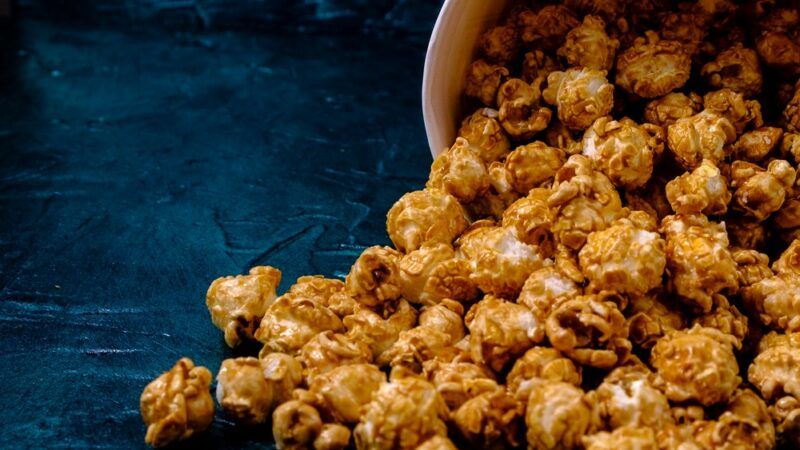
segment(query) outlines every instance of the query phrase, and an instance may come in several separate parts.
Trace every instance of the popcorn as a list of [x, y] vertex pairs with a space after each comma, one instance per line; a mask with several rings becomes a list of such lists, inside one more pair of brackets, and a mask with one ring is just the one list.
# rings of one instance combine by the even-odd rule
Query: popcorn
[[572, 360], [564, 356], [558, 351], [552, 348], [544, 347], [532, 347], [522, 356], [516, 360], [506, 378], [507, 388], [517, 399], [524, 400], [528, 398], [532, 388], [539, 384], [549, 382], [565, 382], [576, 386], [580, 386], [582, 379], [581, 365], [575, 365]]
[[653, 428], [645, 427], [626, 427], [617, 428], [611, 432], [601, 432], [591, 435], [582, 437], [582, 443], [587, 450], [619, 450], [623, 449], [628, 450], [658, 450], [660, 447]]
[[574, 28], [567, 34], [565, 43], [558, 49], [557, 54], [568, 62], [570, 66], [609, 71], [613, 65], [615, 53], [620, 44], [618, 40], [608, 36], [605, 30], [606, 23], [602, 18], [592, 15], [588, 15], [583, 18], [582, 24]]
[[297, 279], [296, 283], [289, 288], [288, 293], [316, 301], [329, 308], [331, 304], [331, 297], [344, 291], [345, 287], [344, 283], [340, 280], [336, 279], [329, 279], [319, 275], [302, 276]]
[[689, 214], [721, 215], [726, 213], [732, 196], [728, 189], [727, 181], [715, 164], [709, 160], [703, 160], [697, 168], [678, 177], [667, 183], [666, 188], [667, 198], [672, 209], [679, 214]]
[[685, 328], [686, 320], [679, 312], [672, 309], [662, 300], [662, 296], [657, 293], [640, 296], [632, 296], [626, 321], [629, 332], [629, 339], [636, 345], [644, 349], [649, 349], [663, 336], [671, 331]]
[[527, 404], [525, 415], [525, 422], [527, 426], [527, 440], [529, 448], [563, 448], [568, 449], [579, 448], [583, 437], [592, 434], [602, 427], [594, 393], [585, 393], [579, 388], [567, 383], [553, 381], [540, 384], [532, 388]]
[[547, 78], [548, 86], [543, 92], [544, 101], [557, 107], [559, 120], [570, 129], [581, 130], [586, 128], [598, 118], [609, 114], [613, 106], [613, 100], [614, 86], [606, 80], [606, 71], [587, 68], [581, 69], [569, 69], [564, 72], [558, 71], [551, 72]]
[[206, 304], [211, 315], [212, 322], [219, 328], [224, 331], [224, 338], [229, 347], [235, 348], [243, 341], [252, 341], [254, 333], [266, 310], [276, 299], [276, 289], [281, 279], [281, 272], [273, 267], [265, 266], [258, 266], [251, 268], [248, 275], [229, 276], [216, 279], [210, 286], [206, 295]]
[[468, 225], [463, 211], [456, 198], [438, 189], [426, 189], [406, 194], [392, 206], [387, 215], [387, 229], [390, 238], [399, 251], [406, 253], [417, 249], [426, 242], [438, 242], [451, 243]]
[[561, 66], [553, 57], [539, 49], [534, 49], [525, 54], [522, 63], [521, 74], [521, 78], [528, 83], [532, 83], [536, 80], [545, 80], [551, 71], [561, 70]]
[[548, 146], [539, 140], [534, 142], [518, 147], [508, 155], [504, 165], [510, 176], [511, 183], [516, 191], [524, 195], [538, 186], [551, 182], [559, 168], [563, 166], [566, 160], [565, 153], [560, 149]]
[[468, 96], [473, 97], [489, 107], [495, 107], [497, 94], [501, 84], [509, 75], [509, 70], [501, 65], [495, 65], [483, 60], [477, 60], [469, 66], [464, 93]]
[[772, 160], [766, 170], [754, 164], [742, 161], [734, 161], [731, 167], [732, 186], [736, 189], [733, 196], [736, 207], [759, 221], [763, 221], [770, 215], [780, 209], [786, 197], [786, 190], [793, 186], [797, 175], [796, 170], [787, 162], [783, 160]]
[[309, 392], [313, 396], [315, 406], [326, 416], [338, 422], [349, 424], [354, 424], [359, 421], [361, 409], [371, 401], [372, 396], [386, 381], [386, 376], [375, 365], [362, 363], [339, 366], [314, 378], [309, 387]]
[[711, 312], [701, 315], [695, 318], [692, 323], [708, 328], [716, 329], [724, 334], [734, 338], [733, 344], [735, 349], [740, 350], [748, 333], [749, 327], [747, 317], [743, 314], [722, 295], [716, 294], [713, 297], [714, 306]]
[[155, 447], [162, 447], [174, 442], [186, 439], [205, 430], [213, 420], [214, 410], [214, 403], [209, 391], [212, 375], [205, 367], [197, 366], [188, 358], [181, 358], [169, 371], [165, 372], [146, 386], [140, 397], [140, 413], [147, 428], [145, 442]]
[[652, 373], [646, 367], [638, 365], [617, 367], [607, 376], [596, 390], [597, 399], [601, 414], [609, 425], [615, 429], [621, 427], [652, 427], [657, 429], [664, 425], [672, 422], [669, 402], [662, 392], [651, 384]]
[[537, 12], [527, 11], [522, 13], [519, 18], [522, 29], [522, 39], [525, 44], [532, 48], [540, 48], [544, 50], [554, 50], [561, 46], [568, 32], [579, 25], [579, 21], [570, 9], [561, 5], [549, 5], [544, 7]]
[[792, 98], [788, 103], [783, 111], [783, 118], [789, 131], [796, 132], [800, 132], [800, 89], [796, 86], [795, 92]]
[[751, 162], [758, 163], [767, 157], [781, 142], [783, 131], [781, 128], [773, 127], [763, 127], [747, 132], [741, 135], [734, 145], [734, 154], [739, 158]]
[[432, 384], [422, 379], [413, 376], [394, 379], [380, 387], [373, 395], [372, 400], [364, 409], [359, 422], [354, 431], [356, 447], [360, 449], [413, 449], [435, 435], [446, 436], [447, 430], [444, 420], [449, 416], [447, 407]]
[[665, 240], [655, 231], [655, 222], [644, 212], [635, 212], [628, 218], [619, 219], [606, 229], [589, 234], [586, 243], [579, 253], [579, 260], [583, 273], [589, 281], [588, 289], [593, 291], [608, 290], [616, 291], [624, 294], [641, 295], [660, 285], [666, 263], [665, 248]]
[[524, 411], [524, 405], [518, 401], [504, 389], [498, 386], [496, 389], [482, 393], [462, 404], [452, 415], [452, 420], [464, 438], [472, 444], [485, 448], [505, 444], [514, 447], [519, 445], [519, 427]]
[[734, 127], [737, 134], [741, 134], [747, 127], [752, 126], [756, 128], [763, 126], [763, 120], [761, 114], [760, 104], [754, 100], [746, 100], [742, 94], [727, 88], [707, 93], [704, 97], [704, 102], [705, 110], [716, 114], [727, 119]]
[[216, 398], [227, 415], [239, 422], [250, 425], [263, 424], [270, 418], [274, 404], [272, 384], [265, 378], [261, 362], [257, 359], [250, 356], [224, 360], [217, 376]]
[[766, 65], [778, 69], [787, 71], [790, 73], [796, 73], [800, 67], [800, 43], [789, 37], [785, 32], [766, 31], [756, 38], [756, 49], [759, 55]]
[[529, 348], [535, 344], [541, 342], [544, 337], [544, 325], [526, 307], [502, 300], [488, 294], [484, 299], [474, 305], [468, 312], [465, 318], [465, 322], [470, 332], [469, 348], [471, 357], [475, 362], [487, 365], [496, 371], [500, 371], [509, 361], [521, 355]]
[[489, 179], [486, 167], [476, 151], [472, 150], [468, 141], [463, 138], [457, 138], [455, 144], [449, 149], [438, 156], [432, 165], [426, 188], [438, 189], [449, 193], [461, 202], [468, 202], [485, 193], [489, 187]]
[[265, 353], [262, 349], [262, 354], [259, 354], [259, 358], [262, 369], [262, 374], [269, 384], [273, 397], [273, 406], [291, 400], [294, 389], [300, 385], [303, 380], [303, 376], [301, 363], [295, 358], [287, 354], [275, 352], [269, 353]]
[[748, 381], [755, 386], [762, 396], [770, 404], [768, 409], [774, 423], [777, 434], [790, 444], [795, 445], [800, 441], [800, 401], [800, 383], [800, 334], [794, 333], [784, 335], [773, 332], [763, 337], [758, 347], [758, 353], [748, 369]]
[[571, 279], [565, 275], [555, 267], [549, 266], [533, 271], [525, 282], [516, 302], [529, 308], [534, 314], [538, 318], [543, 321], [549, 314], [552, 307], [564, 299], [580, 295], [583, 293], [582, 289]]
[[453, 443], [449, 438], [439, 435], [435, 435], [428, 439], [420, 445], [416, 447], [416, 450], [457, 450], [456, 446]]
[[467, 261], [455, 258], [455, 252], [450, 245], [440, 244], [426, 244], [402, 257], [398, 262], [400, 291], [403, 298], [411, 302], [426, 305], [436, 304], [445, 299], [449, 299], [465, 302], [472, 300], [478, 295], [477, 289], [470, 279], [471, 267]]
[[309, 340], [318, 333], [328, 330], [338, 331], [342, 330], [342, 322], [331, 310], [311, 300], [291, 294], [284, 294], [268, 307], [259, 327], [255, 333], [255, 338], [264, 344], [265, 348], [273, 352], [282, 352], [292, 354], [297, 351]]
[[676, 122], [677, 120], [690, 117], [700, 112], [702, 108], [702, 98], [698, 95], [694, 93], [687, 94], [672, 92], [648, 102], [643, 113], [645, 120], [650, 123], [664, 127], [666, 127]]
[[545, 256], [551, 255], [554, 249], [554, 245], [550, 227], [553, 217], [547, 202], [550, 192], [548, 188], [535, 188], [530, 191], [528, 195], [514, 202], [502, 214], [502, 227], [513, 230], [519, 240], [526, 244], [538, 247], [539, 252]]
[[304, 375], [308, 384], [313, 383], [314, 378], [337, 367], [350, 364], [370, 363], [372, 359], [372, 353], [370, 348], [366, 343], [343, 334], [339, 334], [332, 331], [325, 331], [318, 334], [311, 339], [300, 349], [298, 357], [304, 368]]
[[411, 329], [416, 323], [418, 313], [404, 300], [400, 300], [393, 308], [384, 310], [381, 314], [364, 307], [357, 307], [354, 313], [344, 318], [343, 323], [349, 337], [357, 341], [361, 341], [367, 344], [372, 352], [373, 360], [378, 360], [381, 354], [391, 347], [397, 340], [401, 332]]
[[297, 449], [310, 448], [321, 433], [323, 424], [318, 411], [312, 406], [298, 400], [290, 400], [278, 406], [273, 413], [272, 420], [272, 430], [275, 443], [277, 449]]
[[770, 327], [789, 332], [800, 331], [800, 276], [788, 274], [782, 274], [764, 279], [742, 290], [742, 298], [749, 309], [755, 312], [762, 323]]
[[541, 95], [537, 80], [530, 84], [519, 78], [512, 78], [501, 85], [497, 93], [497, 103], [499, 107], [499, 119], [501, 125], [508, 135], [517, 140], [527, 140], [540, 131], [546, 128], [551, 118], [552, 113], [548, 108], [539, 106]]
[[487, 59], [501, 64], [506, 63], [514, 59], [518, 52], [520, 47], [517, 30], [514, 26], [506, 24], [494, 27], [486, 31], [481, 37], [478, 44]]
[[772, 267], [776, 273], [783, 275], [800, 276], [800, 239], [795, 239], [774, 263]]
[[349, 447], [351, 434], [349, 428], [339, 424], [323, 424], [322, 428], [314, 441], [312, 445], [315, 450], [343, 450]]
[[695, 401], [705, 406], [727, 401], [741, 382], [738, 365], [732, 347], [732, 339], [717, 330], [696, 325], [688, 331], [680, 330], [672, 331], [657, 341], [652, 350], [650, 363], [656, 369], [655, 385], [662, 389], [669, 400], [674, 402]]
[[510, 144], [509, 139], [499, 122], [499, 111], [489, 108], [483, 108], [476, 111], [471, 115], [464, 119], [458, 132], [458, 136], [467, 140], [470, 145], [469, 149], [474, 152], [487, 164], [500, 159], [509, 152]]
[[740, 93], [747, 97], [752, 97], [760, 93], [763, 80], [757, 53], [753, 50], [744, 47], [740, 42], [719, 53], [714, 60], [704, 65], [700, 73], [705, 78], [708, 85], [715, 89], [727, 88]]
[[682, 43], [672, 40], [661, 40], [655, 32], [647, 31], [644, 38], [640, 37], [634, 40], [633, 45], [617, 56], [616, 65], [617, 73], [615, 83], [626, 91], [644, 98], [657, 98], [683, 86], [689, 79], [691, 65], [690, 52]]
[[494, 375], [491, 370], [484, 366], [469, 362], [455, 360], [446, 362], [440, 359], [435, 359], [424, 362], [423, 367], [423, 372], [428, 380], [432, 382], [450, 410], [455, 411], [468, 400], [486, 391], [495, 389], [498, 385]]
[[731, 149], [729, 145], [733, 143], [736, 138], [736, 130], [728, 119], [710, 110], [705, 110], [692, 116], [679, 119], [667, 127], [667, 144], [679, 164], [688, 170], [693, 170], [699, 166], [703, 160], [708, 160], [715, 165], [723, 161], [725, 157], [729, 155]]

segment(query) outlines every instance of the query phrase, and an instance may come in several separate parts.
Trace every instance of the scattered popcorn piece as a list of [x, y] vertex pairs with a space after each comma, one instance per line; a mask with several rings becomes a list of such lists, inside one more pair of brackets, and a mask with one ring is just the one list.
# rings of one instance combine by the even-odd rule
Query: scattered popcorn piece
[[265, 377], [261, 361], [252, 357], [241, 357], [224, 360], [217, 376], [216, 399], [228, 416], [243, 424], [251, 425], [264, 424], [270, 417], [275, 405], [272, 386]]
[[789, 274], [781, 274], [776, 276], [764, 279], [742, 290], [742, 297], [746, 305], [750, 310], [755, 312], [763, 324], [773, 328], [790, 332], [800, 331], [800, 276]]
[[551, 449], [555, 448], [572, 449], [580, 448], [582, 438], [593, 433], [602, 427], [595, 393], [586, 393], [580, 388], [564, 382], [551, 381], [536, 385], [531, 390], [525, 414], [525, 422], [527, 426], [527, 440], [529, 448], [536, 449], [540, 448]]
[[549, 146], [540, 141], [535, 141], [528, 144], [519, 146], [506, 157], [505, 166], [510, 175], [512, 185], [517, 192], [524, 195], [533, 189], [541, 185], [550, 183], [558, 170], [566, 162], [566, 155], [561, 149]]
[[474, 284], [470, 279], [471, 267], [467, 261], [455, 258], [455, 252], [452, 247], [446, 244], [426, 244], [402, 257], [398, 263], [401, 295], [405, 299], [413, 303], [428, 305], [436, 304], [445, 299], [467, 302], [477, 297], [478, 293]]
[[478, 45], [485, 56], [488, 60], [503, 64], [508, 62], [514, 59], [519, 51], [520, 44], [516, 27], [508, 24], [504, 24], [489, 29], [481, 36]]
[[299, 400], [290, 400], [277, 407], [273, 413], [272, 420], [272, 429], [276, 447], [280, 450], [299, 450], [312, 447], [313, 443], [321, 433], [323, 424], [318, 411], [314, 407]]
[[732, 196], [728, 189], [727, 181], [715, 164], [709, 160], [703, 160], [697, 168], [678, 177], [667, 183], [666, 188], [667, 198], [672, 209], [679, 214], [692, 214], [721, 215], [726, 213]]
[[349, 428], [339, 424], [323, 424], [322, 428], [314, 441], [312, 445], [314, 450], [342, 450], [349, 448], [351, 433]]
[[540, 48], [544, 50], [554, 50], [562, 45], [567, 33], [579, 25], [579, 21], [572, 11], [568, 8], [562, 5], [549, 5], [544, 7], [537, 12], [530, 11], [526, 11], [520, 14], [519, 20], [522, 28], [522, 41], [532, 48]]
[[435, 435], [428, 439], [424, 442], [415, 448], [418, 450], [458, 450], [454, 444], [450, 439], [445, 436]]
[[373, 393], [377, 391], [381, 385], [386, 384], [386, 375], [375, 366], [371, 364], [352, 364], [337, 367], [315, 378], [309, 385], [309, 391], [314, 397], [315, 406], [325, 415], [338, 422], [349, 424], [354, 424], [358, 422], [362, 408], [371, 401]]
[[417, 323], [417, 312], [407, 301], [401, 300], [390, 308], [384, 309], [381, 314], [364, 307], [357, 307], [353, 314], [344, 318], [343, 322], [349, 336], [355, 340], [365, 342], [370, 348], [375, 361], [379, 360], [381, 354], [392, 346], [397, 340], [401, 332], [410, 329]]
[[659, 292], [642, 296], [632, 296], [626, 322], [629, 329], [629, 339], [635, 344], [644, 349], [649, 349], [663, 336], [673, 330], [685, 328], [686, 321], [681, 313], [670, 308], [662, 299]]
[[556, 349], [545, 347], [532, 347], [524, 355], [516, 360], [506, 378], [507, 388], [517, 399], [524, 400], [528, 398], [533, 387], [539, 384], [551, 381], [568, 383], [576, 386], [580, 386], [582, 379], [581, 365], [575, 365], [572, 360], [564, 356]]
[[794, 185], [798, 172], [785, 160], [772, 160], [766, 170], [755, 164], [742, 161], [734, 161], [731, 166], [732, 185], [736, 189], [733, 196], [736, 207], [756, 220], [762, 221], [781, 208], [786, 197], [786, 191]]
[[307, 342], [299, 351], [298, 358], [304, 368], [304, 377], [307, 384], [311, 384], [316, 377], [342, 365], [368, 363], [372, 362], [372, 353], [370, 347], [364, 342], [343, 334], [335, 333], [329, 330], [319, 333]]
[[275, 291], [281, 279], [281, 271], [269, 266], [257, 266], [251, 268], [248, 275], [229, 276], [218, 278], [211, 283], [206, 295], [206, 304], [211, 315], [212, 322], [224, 332], [225, 341], [229, 347], [234, 348], [244, 341], [252, 341], [254, 333], [266, 310], [277, 298]]
[[291, 399], [294, 389], [298, 387], [303, 380], [302, 365], [296, 358], [284, 353], [275, 352], [267, 353], [262, 350], [262, 354], [259, 354], [259, 358], [263, 375], [270, 385], [273, 396], [273, 406], [287, 401]]
[[464, 91], [467, 96], [474, 97], [488, 107], [495, 107], [497, 94], [501, 84], [509, 75], [509, 70], [501, 65], [494, 65], [484, 60], [477, 60], [470, 65], [468, 71]]
[[763, 80], [757, 53], [753, 50], [744, 47], [740, 42], [719, 53], [714, 60], [704, 65], [700, 72], [710, 87], [717, 89], [728, 88], [740, 93], [747, 97], [752, 97], [760, 93]]
[[464, 119], [458, 132], [458, 136], [467, 140], [470, 144], [469, 149], [474, 152], [487, 164], [489, 164], [500, 159], [508, 153], [510, 148], [510, 143], [508, 138], [499, 122], [499, 111], [489, 108], [483, 108], [476, 111], [472, 114]]
[[562, 69], [559, 63], [550, 55], [538, 49], [534, 49], [525, 54], [522, 63], [521, 74], [521, 78], [528, 83], [532, 83], [536, 80], [545, 80], [550, 72]]
[[435, 359], [424, 362], [423, 371], [428, 380], [432, 382], [450, 410], [455, 411], [468, 400], [485, 391], [494, 389], [498, 386], [494, 374], [487, 367], [473, 363], [457, 360], [446, 362], [440, 359]]
[[606, 80], [606, 71], [596, 69], [584, 68], [582, 69], [569, 69], [563, 72], [559, 71], [551, 72], [547, 78], [548, 86], [543, 92], [544, 101], [557, 107], [559, 121], [571, 129], [580, 130], [587, 128], [598, 118], [609, 114], [613, 106], [614, 86]]
[[471, 150], [469, 142], [463, 138], [458, 138], [451, 148], [437, 156], [432, 165], [426, 188], [439, 189], [452, 195], [461, 202], [470, 202], [487, 191], [489, 187], [489, 178], [485, 164], [479, 156], [478, 151]]
[[601, 415], [613, 429], [626, 426], [637, 427], [652, 427], [656, 429], [664, 425], [672, 422], [669, 402], [662, 392], [654, 387], [650, 381], [653, 374], [643, 365], [620, 366], [607, 375], [596, 391]]
[[499, 107], [499, 118], [501, 126], [511, 138], [518, 140], [527, 140], [546, 128], [551, 119], [552, 113], [547, 107], [540, 107], [541, 92], [538, 79], [530, 84], [519, 78], [511, 78], [500, 86], [497, 95], [497, 103]]
[[655, 32], [647, 31], [644, 36], [634, 39], [633, 45], [618, 55], [616, 63], [616, 83], [623, 89], [644, 98], [650, 98], [661, 97], [682, 86], [689, 80], [691, 64], [690, 53], [682, 43], [672, 40], [661, 40]]
[[387, 214], [386, 228], [390, 238], [398, 250], [405, 253], [418, 249], [426, 242], [437, 242], [452, 243], [455, 238], [463, 232], [467, 225], [464, 212], [456, 198], [438, 189], [425, 189], [404, 194], [392, 207]]
[[729, 155], [732, 149], [730, 145], [736, 140], [736, 130], [728, 119], [710, 110], [706, 110], [689, 117], [679, 119], [667, 127], [667, 144], [679, 164], [689, 171], [696, 168], [706, 159], [715, 164], [722, 162], [725, 157]]
[[583, 18], [582, 24], [574, 28], [567, 34], [565, 43], [558, 50], [557, 54], [566, 59], [570, 66], [609, 71], [613, 65], [615, 54], [620, 44], [618, 40], [609, 36], [605, 30], [606, 22], [598, 16], [588, 15]]
[[690, 117], [698, 113], [702, 110], [702, 98], [698, 95], [694, 93], [687, 94], [673, 92], [669, 93], [662, 97], [657, 98], [647, 103], [643, 114], [646, 121], [665, 128], [681, 119]]
[[318, 333], [328, 330], [342, 331], [342, 321], [330, 310], [324, 306], [311, 300], [291, 294], [284, 294], [268, 307], [259, 327], [256, 331], [255, 338], [264, 344], [265, 349], [271, 352], [279, 352], [294, 354], [307, 342]]
[[611, 433], [605, 431], [583, 437], [582, 442], [586, 450], [660, 450], [659, 442], [656, 438], [656, 433], [653, 428], [647, 427], [636, 427], [627, 426], [614, 429]]
[[727, 88], [724, 88], [719, 90], [707, 93], [704, 97], [704, 104], [705, 110], [716, 114], [727, 119], [735, 128], [737, 135], [741, 135], [747, 127], [757, 128], [763, 126], [763, 120], [761, 114], [761, 107], [759, 102], [755, 100], [746, 100], [742, 94]]
[[562, 300], [582, 294], [583, 290], [573, 280], [562, 273], [555, 267], [549, 266], [533, 271], [525, 282], [516, 302], [529, 308], [537, 318], [543, 321], [547, 318], [553, 306], [557, 304]]
[[740, 136], [734, 145], [734, 153], [738, 158], [751, 162], [757, 163], [765, 159], [782, 141], [783, 129], [775, 127], [763, 127], [747, 132]]
[[474, 445], [484, 448], [490, 448], [497, 445], [506, 445], [514, 447], [520, 445], [520, 423], [524, 413], [524, 405], [501, 386], [497, 386], [494, 390], [484, 392], [468, 400], [452, 413], [452, 421], [465, 439]]
[[206, 367], [196, 366], [189, 358], [181, 358], [170, 370], [162, 374], [146, 386], [140, 398], [140, 413], [147, 428], [145, 442], [155, 447], [162, 447], [174, 442], [186, 439], [205, 430], [213, 420], [214, 410], [214, 403], [209, 391], [212, 375]]
[[786, 128], [790, 131], [795, 132], [800, 132], [800, 89], [796, 84], [794, 94], [783, 111], [783, 118], [786, 124]]

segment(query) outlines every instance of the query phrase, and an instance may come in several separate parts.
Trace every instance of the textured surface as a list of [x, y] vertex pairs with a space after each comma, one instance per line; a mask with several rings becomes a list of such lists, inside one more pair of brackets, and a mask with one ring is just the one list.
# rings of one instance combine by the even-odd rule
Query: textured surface
[[[211, 280], [219, 275], [241, 273], [253, 264], [270, 264], [284, 269], [283, 289], [300, 274], [315, 273], [342, 277], [363, 247], [387, 242], [383, 215], [398, 196], [423, 184], [430, 161], [420, 114], [419, 90], [427, 33], [406, 33], [396, 36], [277, 33], [266, 35], [230, 32], [175, 33], [89, 28], [26, 19], [15, 25], [0, 27], [0, 309], [0, 376], [6, 386], [0, 400], [0, 446], [142, 447], [144, 430], [137, 407], [142, 387], [184, 355], [216, 372], [222, 359], [232, 355], [205, 311], [204, 294]], [[192, 444], [230, 447], [269, 446], [269, 429], [240, 432], [219, 414], [210, 432]], [[426, 5], [415, 10], [429, 31], [437, 9]]]

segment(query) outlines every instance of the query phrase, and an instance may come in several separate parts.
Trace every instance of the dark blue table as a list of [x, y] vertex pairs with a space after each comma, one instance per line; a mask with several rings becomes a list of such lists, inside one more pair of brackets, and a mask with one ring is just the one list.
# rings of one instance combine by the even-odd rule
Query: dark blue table
[[[5, 387], [0, 398], [0, 447], [143, 447], [144, 428], [138, 412], [138, 399], [144, 385], [184, 355], [216, 372], [222, 359], [233, 356], [208, 318], [203, 294], [216, 276], [241, 273], [259, 263], [282, 268], [284, 290], [298, 275], [313, 274], [342, 277], [364, 246], [389, 243], [384, 230], [385, 212], [401, 194], [423, 186], [430, 160], [422, 124], [419, 94], [425, 46], [438, 7], [437, 3], [397, 1], [391, 17], [379, 16], [367, 29], [348, 26], [345, 32], [333, 32], [341, 25], [249, 30], [185, 31], [136, 23], [21, 18], [1, 26], [0, 45], [0, 376]], [[241, 431], [219, 414], [209, 432], [191, 444], [213, 447], [271, 446], [269, 429]]]

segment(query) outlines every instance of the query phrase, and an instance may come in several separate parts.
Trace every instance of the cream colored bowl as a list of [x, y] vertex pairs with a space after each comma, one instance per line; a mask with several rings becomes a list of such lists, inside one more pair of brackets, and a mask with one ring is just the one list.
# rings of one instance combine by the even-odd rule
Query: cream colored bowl
[[428, 142], [431, 152], [434, 157], [450, 146], [455, 139], [458, 123], [463, 115], [461, 104], [467, 68], [473, 59], [476, 43], [482, 32], [495, 24], [507, 5], [508, 0], [445, 0], [433, 30], [427, 51], [423, 75], [422, 92], [423, 115]]

